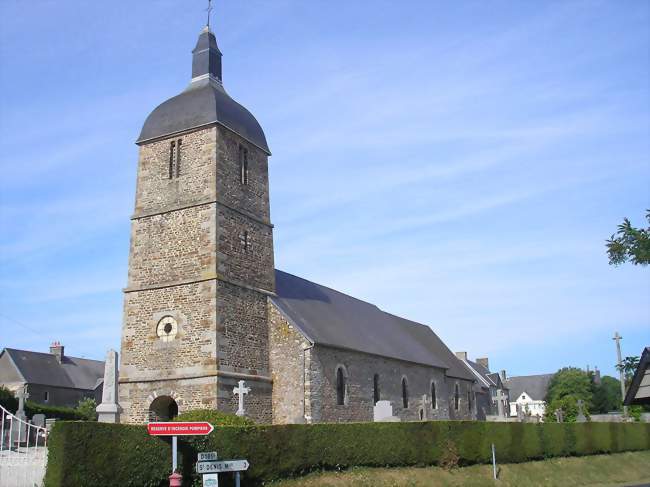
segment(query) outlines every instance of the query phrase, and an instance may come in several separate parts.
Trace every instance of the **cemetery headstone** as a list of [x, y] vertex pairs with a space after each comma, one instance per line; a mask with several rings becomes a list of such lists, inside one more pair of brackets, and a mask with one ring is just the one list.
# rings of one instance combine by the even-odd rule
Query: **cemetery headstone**
[[584, 413], [584, 403], [581, 399], [577, 401], [578, 410], [578, 414], [576, 418], [576, 422], [584, 422], [588, 421]]
[[397, 417], [393, 416], [393, 410], [390, 401], [382, 400], [383, 401], [378, 401], [374, 407], [373, 413], [374, 421], [377, 422], [398, 422], [401, 420]]
[[105, 364], [104, 381], [103, 385], [102, 402], [96, 409], [99, 422], [114, 423], [119, 423], [119, 418], [120, 408], [117, 402], [118, 392], [118, 353], [112, 349], [107, 352]]

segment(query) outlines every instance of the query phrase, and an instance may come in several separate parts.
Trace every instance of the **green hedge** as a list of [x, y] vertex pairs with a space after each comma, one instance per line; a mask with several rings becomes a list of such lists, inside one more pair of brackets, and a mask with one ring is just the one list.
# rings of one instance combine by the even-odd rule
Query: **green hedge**
[[[532, 424], [449, 421], [442, 422], [368, 423], [260, 426], [223, 426], [207, 437], [179, 437], [182, 470], [188, 486], [197, 480], [193, 472], [197, 451], [217, 451], [222, 459], [247, 458], [252, 465], [243, 477], [248, 485], [279, 478], [302, 474], [315, 469], [329, 469], [356, 466], [398, 466], [454, 463], [465, 464], [491, 462], [491, 444], [495, 443], [497, 462], [510, 463], [551, 457], [650, 449], [650, 424], [599, 423]], [[57, 422], [50, 437], [46, 487], [98, 485], [107, 486], [162, 486], [170, 472], [170, 441], [147, 436], [145, 427], [77, 422]]]
[[36, 414], [44, 414], [48, 418], [54, 418], [62, 420], [87, 420], [88, 418], [80, 411], [74, 408], [46, 405], [30, 401], [25, 401], [25, 412], [28, 417], [31, 418]]

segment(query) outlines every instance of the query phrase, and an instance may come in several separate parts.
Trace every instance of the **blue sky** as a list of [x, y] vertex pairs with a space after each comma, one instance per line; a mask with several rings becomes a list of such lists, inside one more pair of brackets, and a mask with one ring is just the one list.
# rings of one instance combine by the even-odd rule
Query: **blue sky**
[[[272, 215], [277, 267], [377, 304], [383, 309], [430, 325], [453, 350], [467, 351], [471, 358], [489, 356], [492, 369], [505, 369], [512, 375], [552, 372], [565, 365], [598, 367], [612, 375], [615, 358], [613, 331], [623, 334], [623, 355], [637, 355], [650, 341], [650, 269], [631, 266], [609, 267], [603, 243], [626, 215], [639, 226], [650, 203], [650, 4], [646, 2], [504, 2], [217, 0], [213, 23], [224, 58], [224, 84], [229, 93], [253, 112], [264, 128], [273, 154], [270, 165]], [[137, 157], [136, 137], [147, 114], [159, 103], [181, 91], [189, 81], [192, 49], [205, 20], [205, 1], [1, 1], [0, 10], [0, 346], [46, 351], [51, 340], [60, 340], [70, 354], [101, 359], [108, 348], [119, 345]]]

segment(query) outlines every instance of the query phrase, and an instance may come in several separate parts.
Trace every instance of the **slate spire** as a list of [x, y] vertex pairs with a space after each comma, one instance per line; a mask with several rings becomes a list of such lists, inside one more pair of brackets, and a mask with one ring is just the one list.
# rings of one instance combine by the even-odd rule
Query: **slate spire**
[[192, 72], [192, 81], [205, 78], [215, 78], [220, 84], [222, 81], [222, 66], [221, 64], [222, 54], [217, 45], [216, 37], [207, 25], [201, 31], [196, 45], [193, 51]]

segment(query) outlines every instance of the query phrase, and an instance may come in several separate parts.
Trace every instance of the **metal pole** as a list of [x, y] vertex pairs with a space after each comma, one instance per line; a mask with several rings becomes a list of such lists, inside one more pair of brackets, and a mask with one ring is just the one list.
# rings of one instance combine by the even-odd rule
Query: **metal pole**
[[492, 454], [493, 472], [493, 476], [494, 480], [497, 480], [496, 460], [495, 457], [495, 447], [493, 443], [491, 446], [492, 450]]
[[237, 471], [235, 473], [235, 487], [240, 487], [240, 473], [241, 472]]
[[[618, 364], [620, 368], [619, 372], [620, 376], [621, 391], [622, 397], [622, 401], [624, 401], [626, 396], [625, 385], [625, 381], [624, 372], [622, 368], [623, 363], [620, 344], [620, 340], [624, 337], [621, 337], [617, 331], [612, 339], [616, 341], [617, 350], [617, 354]], [[627, 406], [623, 405], [623, 414], [626, 418], [628, 414], [628, 410]]]
[[13, 416], [11, 415], [9, 415], [10, 425], [9, 433], [9, 437], [8, 446], [10, 452], [12, 448], [13, 434]]
[[177, 468], [177, 436], [173, 436], [172, 439], [172, 473], [176, 472]]

